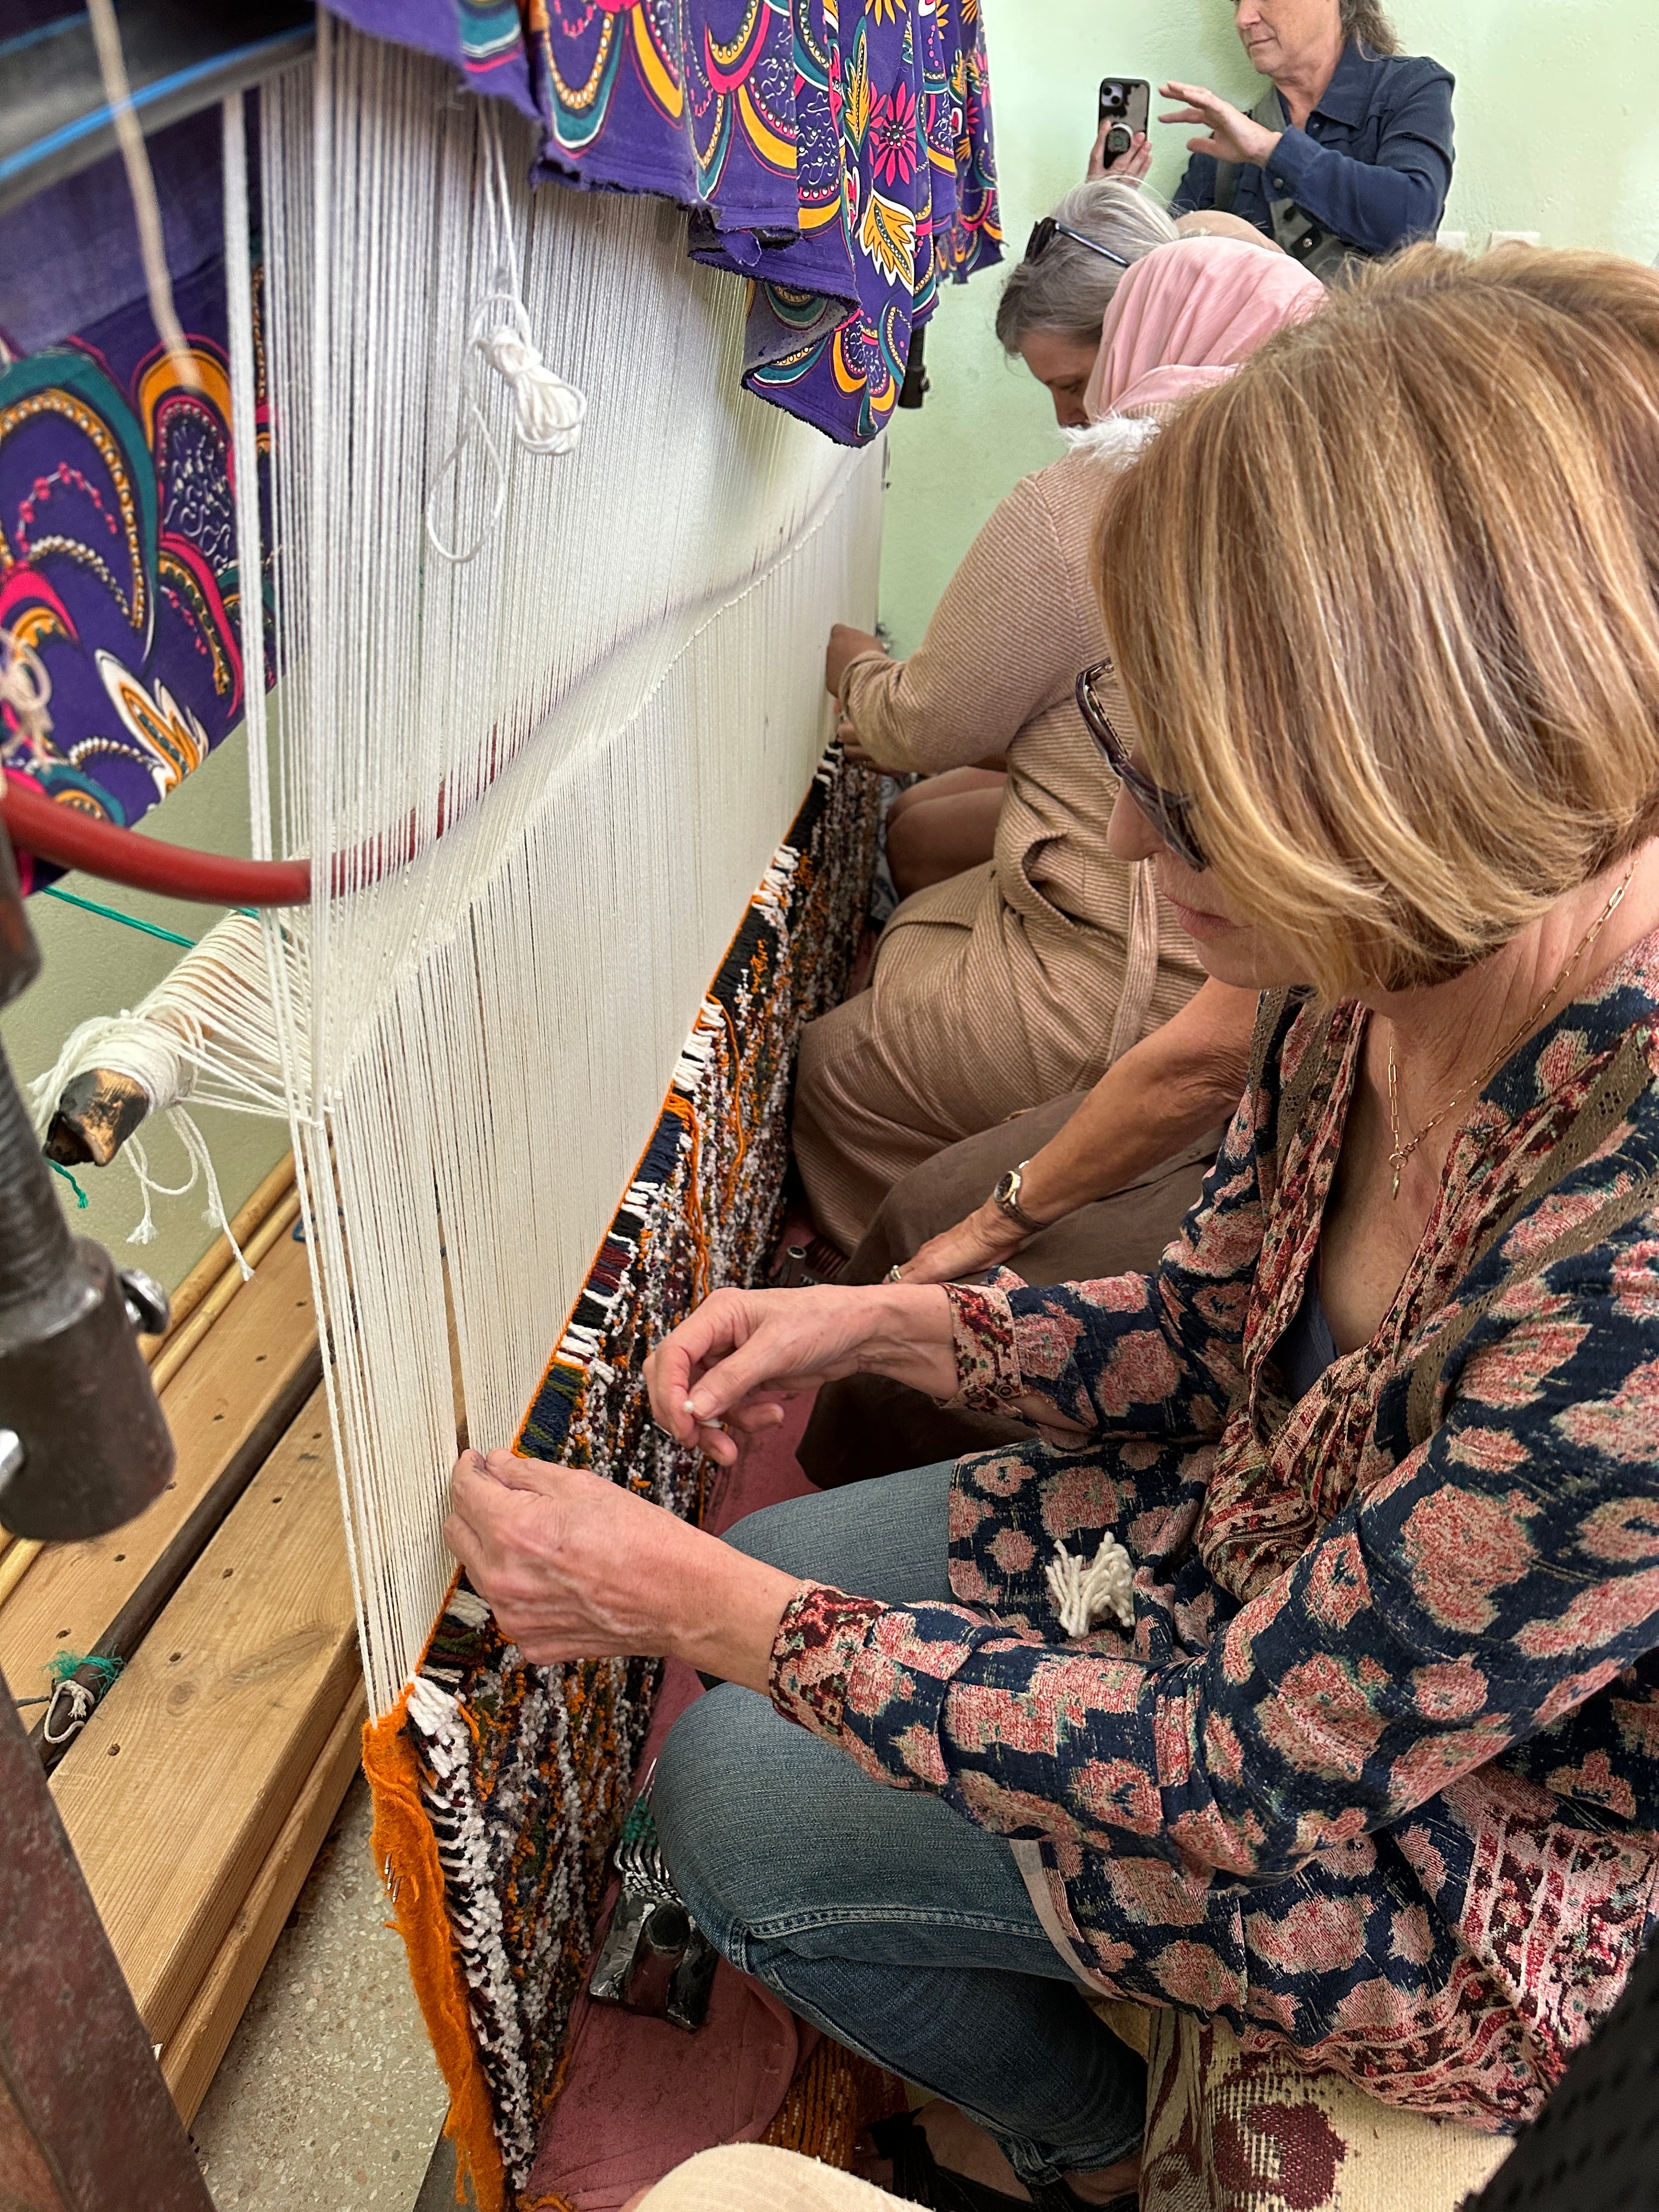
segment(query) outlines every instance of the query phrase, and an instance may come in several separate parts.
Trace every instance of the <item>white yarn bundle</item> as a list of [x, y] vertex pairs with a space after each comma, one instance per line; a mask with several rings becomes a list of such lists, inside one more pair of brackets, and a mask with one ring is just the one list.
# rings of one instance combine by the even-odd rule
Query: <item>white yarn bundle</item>
[[154, 1176], [143, 1139], [135, 1133], [120, 1149], [143, 1193], [143, 1215], [127, 1241], [144, 1244], [155, 1236], [153, 1199], [183, 1197], [202, 1183], [207, 1198], [204, 1217], [228, 1237], [245, 1279], [251, 1272], [232, 1235], [209, 1146], [188, 1106], [191, 1103], [287, 1119], [288, 1099], [271, 1002], [265, 941], [258, 919], [234, 913], [222, 919], [137, 1008], [88, 1019], [70, 1033], [53, 1066], [28, 1085], [28, 1102], [35, 1128], [44, 1135], [67, 1085], [83, 1073], [104, 1068], [129, 1077], [147, 1096], [149, 1115], [164, 1115], [183, 1146], [190, 1169], [185, 1182], [169, 1186]]
[[1065, 1634], [1071, 1639], [1085, 1636], [1109, 1614], [1125, 1630], [1133, 1627], [1133, 1566], [1131, 1556], [1110, 1531], [1104, 1534], [1091, 1562], [1059, 1547], [1045, 1571], [1047, 1583]]
[[[493, 100], [480, 101], [480, 139], [494, 252], [495, 287], [480, 302], [471, 324], [462, 428], [434, 483], [423, 515], [428, 539], [441, 558], [459, 565], [474, 560], [499, 523], [507, 501], [507, 479], [501, 456], [478, 403], [471, 373], [475, 355], [497, 372], [513, 398], [513, 429], [519, 444], [532, 454], [556, 456], [571, 453], [578, 442], [587, 409], [586, 397], [549, 368], [533, 339], [522, 296], [505, 159]], [[464, 550], [450, 547], [441, 538], [436, 514], [448, 483], [452, 503], [460, 492], [459, 476], [463, 459], [475, 441], [480, 446], [493, 488], [489, 514]]]

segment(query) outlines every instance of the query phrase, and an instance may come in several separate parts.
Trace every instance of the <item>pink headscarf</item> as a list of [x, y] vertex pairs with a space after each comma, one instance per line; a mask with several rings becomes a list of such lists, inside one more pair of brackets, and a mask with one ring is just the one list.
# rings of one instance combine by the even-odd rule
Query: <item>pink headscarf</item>
[[1228, 238], [1200, 237], [1157, 248], [1131, 268], [1121, 281], [1104, 319], [1100, 347], [1083, 402], [1090, 421], [1148, 410], [1222, 382], [1268, 335], [1312, 313], [1326, 296], [1322, 284], [1290, 257]]

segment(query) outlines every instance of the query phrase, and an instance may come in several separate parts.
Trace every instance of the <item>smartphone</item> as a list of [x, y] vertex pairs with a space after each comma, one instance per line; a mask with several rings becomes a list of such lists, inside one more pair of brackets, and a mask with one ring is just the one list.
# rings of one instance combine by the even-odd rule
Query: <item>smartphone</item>
[[1129, 152], [1136, 136], [1147, 133], [1152, 87], [1147, 80], [1103, 79], [1099, 88], [1098, 124], [1109, 125], [1102, 149], [1102, 160], [1106, 165]]

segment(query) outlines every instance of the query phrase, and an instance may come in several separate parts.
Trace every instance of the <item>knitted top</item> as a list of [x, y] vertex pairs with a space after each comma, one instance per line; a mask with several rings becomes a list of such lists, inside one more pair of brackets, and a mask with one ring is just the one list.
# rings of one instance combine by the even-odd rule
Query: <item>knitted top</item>
[[[1195, 949], [1157, 892], [1150, 868], [1118, 860], [1106, 838], [1117, 787], [1074, 702], [1076, 676], [1109, 652], [1103, 619], [1091, 580], [1102, 498], [1115, 459], [1085, 448], [1020, 481], [988, 520], [942, 595], [920, 648], [902, 662], [871, 653], [849, 663], [842, 681], [842, 704], [866, 750], [887, 769], [931, 774], [1006, 751], [1008, 776], [991, 865], [916, 894], [903, 908], [907, 920], [948, 919], [970, 926], [982, 905], [1008, 908], [1022, 941], [1055, 976], [1062, 998], [1097, 991], [1102, 960], [1125, 981], [1126, 1013], [1109, 1059], [1180, 1009], [1204, 978]], [[1120, 727], [1133, 732], [1126, 701]]]
[[[1202, 1198], [1155, 1273], [1058, 1288], [951, 1287], [962, 1403], [1000, 1411], [1029, 1391], [1093, 1432], [1080, 1449], [1044, 1443], [961, 1462], [951, 1504], [951, 1604], [894, 1607], [817, 1588], [787, 1609], [773, 1653], [774, 1702], [884, 1781], [940, 1793], [963, 1817], [1012, 1838], [1054, 1937], [1111, 1995], [1224, 2018], [1247, 2044], [1342, 2073], [1384, 2101], [1495, 2131], [1526, 2120], [1615, 1998], [1653, 1921], [1659, 1838], [1659, 933], [1510, 1059], [1455, 1139], [1423, 1243], [1370, 1342], [1336, 1359], [1299, 1403], [1288, 1403], [1273, 1354], [1304, 1293], [1355, 1089], [1364, 1010], [1274, 1010], [1249, 1090]], [[1133, 1627], [1065, 1638], [1044, 1577], [1057, 1545], [1085, 1555], [1109, 1532], [1133, 1558]]]

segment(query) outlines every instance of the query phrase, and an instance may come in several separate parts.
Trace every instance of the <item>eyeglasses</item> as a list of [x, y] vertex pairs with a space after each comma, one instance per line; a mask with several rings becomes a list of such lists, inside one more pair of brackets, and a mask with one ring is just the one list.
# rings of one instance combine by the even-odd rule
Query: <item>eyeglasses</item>
[[1024, 256], [1026, 262], [1039, 261], [1058, 237], [1061, 236], [1127, 270], [1132, 264], [1128, 258], [1052, 216], [1045, 216], [1036, 222], [1030, 234]]
[[1192, 805], [1187, 799], [1167, 793], [1134, 766], [1130, 748], [1124, 744], [1094, 689], [1097, 684], [1112, 674], [1115, 664], [1109, 659], [1084, 670], [1076, 679], [1076, 699], [1080, 712], [1112, 770], [1163, 842], [1194, 872], [1201, 872], [1208, 865], [1202, 849], [1188, 825]]

